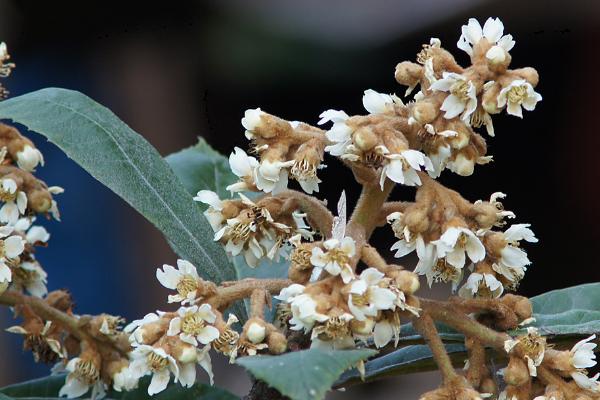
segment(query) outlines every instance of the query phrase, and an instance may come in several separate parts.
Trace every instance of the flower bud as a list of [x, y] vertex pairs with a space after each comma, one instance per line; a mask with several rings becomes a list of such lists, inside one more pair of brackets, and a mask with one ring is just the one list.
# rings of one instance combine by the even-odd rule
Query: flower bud
[[471, 159], [467, 157], [464, 153], [459, 153], [452, 162], [449, 163], [448, 166], [450, 170], [461, 176], [468, 176], [473, 175], [475, 162]]
[[523, 359], [518, 357], [511, 357], [507, 367], [504, 372], [504, 379], [507, 384], [515, 386], [520, 386], [524, 384], [529, 381], [530, 377], [529, 371], [527, 365]]
[[534, 87], [539, 83], [539, 75], [537, 71], [533, 68], [529, 67], [519, 69], [511, 71], [521, 78], [524, 79], [528, 82]]
[[52, 197], [47, 190], [39, 189], [35, 189], [27, 192], [28, 201], [28, 205], [33, 211], [41, 213], [48, 212], [52, 206]]
[[197, 352], [197, 348], [191, 344], [182, 341], [177, 337], [168, 337], [168, 349], [167, 353], [171, 354], [176, 360], [184, 364], [192, 363], [197, 361], [198, 356]]
[[415, 293], [420, 287], [420, 282], [418, 276], [413, 272], [405, 270], [401, 270], [396, 273], [395, 280], [398, 288], [408, 295]]
[[525, 297], [511, 294], [507, 294], [500, 299], [504, 304], [514, 311], [519, 319], [519, 321], [523, 321], [532, 317], [533, 313], [532, 305], [529, 299]]
[[498, 114], [501, 110], [497, 104], [497, 98], [501, 90], [501, 85], [496, 82], [492, 82], [494, 83], [484, 85], [484, 88], [482, 96], [482, 105], [485, 111], [491, 114]]
[[412, 62], [405, 61], [398, 64], [395, 69], [395, 78], [397, 82], [401, 84], [406, 86], [413, 87], [419, 82], [422, 76], [423, 71], [423, 67], [419, 65]]
[[426, 101], [415, 103], [412, 109], [412, 117], [416, 120], [421, 124], [427, 124], [432, 122], [439, 114], [439, 109], [435, 105], [431, 103]]
[[430, 222], [427, 214], [427, 210], [420, 207], [410, 207], [406, 212], [403, 217], [402, 221], [412, 234], [421, 233], [427, 231]]
[[373, 331], [375, 324], [374, 320], [368, 318], [362, 321], [354, 319], [350, 320], [350, 327], [353, 333], [364, 336], [370, 335]]
[[31, 172], [40, 164], [43, 166], [44, 160], [42, 153], [37, 149], [28, 144], [26, 144], [21, 151], [16, 153], [16, 157], [17, 165], [24, 170]]
[[283, 334], [278, 331], [274, 330], [269, 333], [267, 340], [268, 347], [270, 353], [275, 354], [280, 354], [284, 353], [287, 349], [287, 340]]
[[262, 343], [265, 338], [266, 334], [266, 327], [261, 323], [252, 321], [248, 326], [246, 333], [248, 340], [255, 344]]
[[357, 129], [353, 135], [353, 140], [355, 144], [360, 150], [364, 151], [368, 151], [372, 149], [379, 144], [379, 140], [378, 136], [374, 133], [370, 127], [362, 127]]

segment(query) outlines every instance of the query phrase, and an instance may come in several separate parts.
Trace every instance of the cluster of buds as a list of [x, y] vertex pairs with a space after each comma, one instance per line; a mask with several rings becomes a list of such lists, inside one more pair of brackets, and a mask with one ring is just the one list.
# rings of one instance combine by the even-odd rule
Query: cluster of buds
[[[499, 372], [503, 377], [507, 387], [498, 397], [502, 400], [534, 399], [538, 400], [561, 399], [594, 399], [600, 397], [600, 390], [599, 373], [592, 377], [588, 376], [587, 368], [592, 368], [597, 364], [594, 352], [597, 345], [593, 342], [597, 335], [591, 336], [578, 342], [569, 350], [562, 351], [554, 349], [547, 345], [546, 340], [535, 328], [528, 328], [526, 334], [505, 342], [504, 347], [509, 356], [509, 361], [507, 367]], [[553, 374], [569, 381], [557, 380], [552, 382], [549, 378]]]
[[459, 295], [466, 298], [479, 297], [497, 298], [502, 295], [505, 289], [514, 290], [524, 275], [527, 267], [530, 263], [526, 253], [519, 247], [520, 241], [538, 242], [528, 224], [514, 224], [502, 232], [493, 229], [506, 226], [505, 218], [515, 218], [514, 213], [505, 210], [499, 200], [505, 196], [501, 193], [493, 193], [489, 201], [469, 202], [456, 193], [429, 179], [419, 188], [415, 203], [404, 203], [400, 205], [401, 211], [395, 211], [386, 216], [398, 240], [392, 247], [396, 257], [403, 257], [415, 251], [419, 259], [415, 272], [421, 275], [425, 275], [430, 286], [435, 282], [451, 282], [455, 291], [461, 282], [467, 269], [472, 271], [459, 291]]

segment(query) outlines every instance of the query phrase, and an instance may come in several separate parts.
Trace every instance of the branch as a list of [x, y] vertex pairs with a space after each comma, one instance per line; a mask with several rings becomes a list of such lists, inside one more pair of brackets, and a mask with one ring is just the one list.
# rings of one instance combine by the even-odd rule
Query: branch
[[292, 281], [285, 279], [255, 279], [251, 278], [229, 283], [225, 283], [221, 286], [217, 288], [217, 293], [205, 300], [217, 309], [222, 309], [226, 308], [235, 301], [250, 297], [255, 290], [262, 289], [272, 294], [277, 294], [284, 288], [292, 284]]
[[447, 353], [444, 345], [440, 337], [432, 319], [425, 311], [419, 318], [415, 319], [414, 324], [415, 328], [422, 334], [431, 350], [434, 358], [442, 374], [444, 383], [447, 383], [452, 381], [458, 376]]

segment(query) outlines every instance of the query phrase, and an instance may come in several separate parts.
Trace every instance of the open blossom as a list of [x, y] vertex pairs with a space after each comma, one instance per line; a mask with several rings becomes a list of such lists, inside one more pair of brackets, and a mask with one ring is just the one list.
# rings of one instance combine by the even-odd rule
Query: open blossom
[[168, 295], [168, 303], [178, 302], [183, 303], [192, 303], [196, 298], [198, 289], [202, 283], [202, 280], [199, 276], [196, 267], [186, 260], [179, 259], [177, 262], [177, 269], [169, 265], [163, 265], [163, 269], [157, 269], [156, 276], [159, 282], [166, 288], [177, 291], [177, 295]]
[[242, 126], [246, 129], [245, 136], [250, 140], [254, 138], [254, 131], [261, 123], [262, 115], [266, 114], [259, 108], [254, 109], [246, 109], [244, 116], [241, 120]]
[[334, 238], [327, 240], [323, 243], [324, 250], [319, 247], [313, 247], [312, 254], [310, 260], [313, 266], [313, 273], [311, 277], [311, 281], [317, 280], [320, 276], [323, 270], [330, 274], [335, 276], [340, 275], [346, 284], [352, 279], [353, 275], [352, 269], [349, 263], [352, 257], [354, 257], [356, 250], [354, 239], [350, 237], [345, 237], [340, 240]]
[[36, 167], [39, 165], [44, 165], [44, 159], [42, 153], [38, 149], [33, 147], [29, 145], [25, 145], [22, 150], [16, 153], [16, 157], [17, 165], [22, 169], [31, 172], [35, 171]]
[[504, 348], [507, 353], [511, 353], [514, 348], [518, 346], [520, 352], [526, 361], [530, 376], [535, 377], [537, 376], [537, 368], [542, 362], [545, 355], [546, 343], [545, 338], [543, 338], [535, 327], [527, 327], [527, 334], [516, 338], [517, 339], [510, 339], [504, 342]]
[[574, 368], [580, 369], [584, 369], [594, 367], [596, 364], [596, 356], [593, 350], [598, 346], [594, 343], [589, 343], [596, 338], [596, 334], [589, 337], [576, 343], [570, 351], [571, 355], [571, 363]]
[[515, 43], [511, 34], [504, 35], [504, 26], [500, 19], [489, 17], [482, 28], [479, 22], [475, 18], [470, 18], [467, 25], [462, 25], [462, 33], [456, 46], [471, 56], [473, 52], [472, 46], [476, 45], [484, 37], [492, 46], [486, 54], [486, 58], [493, 60], [498, 57], [499, 50], [501, 49], [508, 52], [514, 47]]
[[[151, 396], [164, 390], [167, 386], [171, 378], [172, 373], [176, 382], [180, 379], [180, 371], [179, 366], [174, 357], [166, 352], [163, 348], [146, 345], [142, 345], [133, 350], [131, 355], [132, 361], [129, 368], [134, 377], [139, 378], [148, 375], [152, 375], [150, 383], [148, 387], [148, 394]], [[191, 362], [189, 365], [195, 366]]]
[[90, 399], [99, 399], [105, 396], [105, 391], [104, 384], [100, 378], [100, 367], [96, 364], [95, 360], [87, 360], [77, 357], [69, 361], [66, 366], [68, 373], [64, 384], [59, 391], [59, 397], [75, 398], [80, 397], [92, 389]]
[[350, 287], [348, 301], [348, 306], [351, 312], [357, 320], [362, 321], [369, 317], [377, 317], [379, 310], [393, 310], [395, 306], [396, 295], [389, 289], [380, 286], [385, 276], [383, 273], [374, 268], [368, 268], [361, 273], [358, 279], [351, 282]]
[[237, 192], [251, 190], [256, 185], [255, 182], [256, 169], [258, 168], [259, 164], [258, 160], [252, 156], [248, 156], [245, 151], [235, 146], [234, 152], [232, 152], [229, 157], [229, 163], [231, 171], [240, 178], [239, 182], [229, 185], [226, 189], [231, 192]]
[[362, 100], [364, 108], [371, 114], [378, 114], [394, 110], [394, 104], [403, 105], [402, 101], [395, 95], [390, 95], [379, 93], [371, 89], [369, 89], [364, 91], [364, 94]]
[[133, 347], [137, 347], [145, 343], [144, 335], [145, 331], [144, 327], [145, 325], [159, 321], [165, 312], [157, 311], [157, 313], [150, 313], [146, 314], [143, 318], [133, 321], [123, 328], [123, 332], [127, 333], [131, 333], [129, 340]]
[[298, 284], [292, 284], [286, 288], [282, 289], [279, 295], [274, 297], [277, 299], [290, 304], [292, 317], [289, 321], [292, 330], [304, 330], [305, 332], [309, 332], [317, 322], [324, 322], [330, 317], [317, 311], [317, 302], [308, 294], [304, 293], [305, 286]]
[[423, 168], [428, 171], [433, 171], [433, 166], [429, 158], [422, 153], [416, 150], [405, 150], [398, 153], [390, 153], [386, 147], [381, 152], [387, 160], [382, 169], [380, 180], [380, 184], [382, 191], [386, 177], [395, 182], [409, 186], [417, 186], [421, 185], [421, 180], [416, 172]]
[[591, 377], [589, 377], [585, 374], [581, 372], [575, 372], [571, 374], [571, 376], [577, 385], [581, 388], [596, 393], [600, 393], [600, 372]]
[[470, 275], [465, 284], [459, 291], [459, 296], [466, 298], [471, 298], [481, 294], [484, 297], [488, 297], [497, 298], [501, 296], [504, 290], [502, 283], [492, 274], [486, 273], [479, 273], [475, 272]]
[[12, 179], [8, 178], [0, 179], [0, 201], [5, 203], [0, 209], [0, 222], [8, 223], [12, 224], [16, 223], [19, 218], [19, 216], [24, 215], [27, 207], [27, 197], [25, 193], [19, 190], [16, 182]]
[[323, 321], [318, 322], [312, 330], [311, 339], [311, 348], [317, 348], [329, 350], [338, 350], [351, 349], [355, 347], [355, 341], [350, 328], [350, 322], [354, 319], [353, 315], [344, 312], [340, 315], [330, 315]]
[[9, 236], [13, 230], [13, 226], [2, 226], [0, 229], [0, 237], [4, 238], [0, 240], [0, 283], [5, 282], [12, 282], [12, 274], [8, 265], [6, 264], [8, 260], [18, 257], [25, 250], [25, 241], [21, 236], [15, 235]]
[[203, 304], [199, 307], [195, 305], [190, 307], [181, 307], [177, 312], [178, 316], [172, 319], [170, 323], [167, 335], [172, 336], [178, 336], [182, 341], [196, 346], [200, 343], [205, 345], [219, 338], [220, 334], [218, 329], [211, 325], [216, 321], [216, 315], [212, 310], [210, 304]]
[[219, 230], [223, 227], [225, 220], [221, 212], [223, 209], [223, 202], [215, 192], [208, 190], [202, 190], [197, 192], [197, 195], [192, 199], [195, 201], [199, 201], [210, 206], [204, 212], [204, 214], [212, 228], [215, 232]]
[[394, 257], [400, 258], [414, 251], [417, 247], [417, 245], [424, 246], [424, 241], [421, 234], [412, 234], [407, 226], [402, 222], [403, 214], [399, 212], [394, 212], [387, 216], [387, 222], [391, 225], [395, 235], [399, 240], [393, 244], [390, 250], [396, 251]]
[[443, 78], [438, 80], [431, 85], [431, 89], [435, 91], [442, 91], [450, 93], [444, 101], [440, 109], [445, 112], [444, 117], [450, 119], [462, 114], [462, 120], [468, 123], [471, 115], [477, 107], [477, 94], [475, 85], [460, 74], [448, 72], [443, 72]]
[[538, 241], [531, 229], [529, 229], [530, 224], [514, 224], [503, 233], [506, 244], [500, 252], [501, 256], [498, 261], [492, 265], [493, 269], [511, 282], [518, 282], [525, 275], [526, 266], [531, 263], [526, 254], [519, 246], [519, 242], [523, 240], [534, 243]]
[[542, 100], [542, 96], [534, 90], [533, 86], [528, 82], [522, 79], [514, 80], [500, 91], [497, 98], [497, 103], [499, 108], [506, 107], [508, 114], [522, 118], [522, 108], [528, 111], [534, 110], [537, 103]]
[[47, 274], [36, 260], [25, 261], [20, 264], [14, 270], [13, 283], [12, 281], [13, 288], [25, 290], [33, 296], [41, 298], [45, 296], [48, 292], [47, 285]]
[[449, 264], [459, 269], [464, 267], [467, 255], [472, 262], [482, 261], [485, 256], [485, 248], [479, 239], [470, 229], [462, 227], [451, 227], [446, 230], [436, 242], [437, 249], [439, 258], [444, 257]]
[[334, 156], [341, 156], [345, 154], [348, 146], [352, 143], [352, 137], [353, 129], [345, 123], [349, 117], [344, 111], [340, 111], [331, 109], [320, 114], [318, 124], [321, 125], [328, 122], [333, 122], [333, 126], [326, 132], [326, 137], [332, 144], [325, 147], [325, 151]]

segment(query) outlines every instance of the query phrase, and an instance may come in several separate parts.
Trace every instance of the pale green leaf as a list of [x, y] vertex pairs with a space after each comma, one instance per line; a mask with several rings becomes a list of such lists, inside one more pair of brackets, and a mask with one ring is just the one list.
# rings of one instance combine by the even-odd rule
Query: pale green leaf
[[64, 89], [48, 88], [0, 102], [0, 118], [13, 120], [45, 136], [93, 176], [120, 196], [162, 231], [179, 256], [195, 264], [204, 277], [217, 282], [234, 279], [234, 271], [221, 246], [212, 240], [213, 232], [190, 195], [158, 152], [142, 137], [130, 128], [109, 110], [81, 93]]
[[277, 356], [269, 356], [265, 355], [240, 358], [236, 362], [251, 372], [254, 376], [293, 400], [323, 399], [326, 393], [343, 372], [355, 366], [361, 361], [376, 354], [376, 351], [367, 349], [347, 350], [331, 350], [309, 349], [284, 354]]
[[200, 190], [210, 190], [216, 192], [221, 199], [229, 198], [230, 194], [226, 189], [227, 186], [237, 181], [237, 177], [230, 171], [228, 159], [213, 149], [203, 138], [199, 138], [197, 144], [167, 156], [165, 159], [171, 167], [189, 193], [195, 195]]

